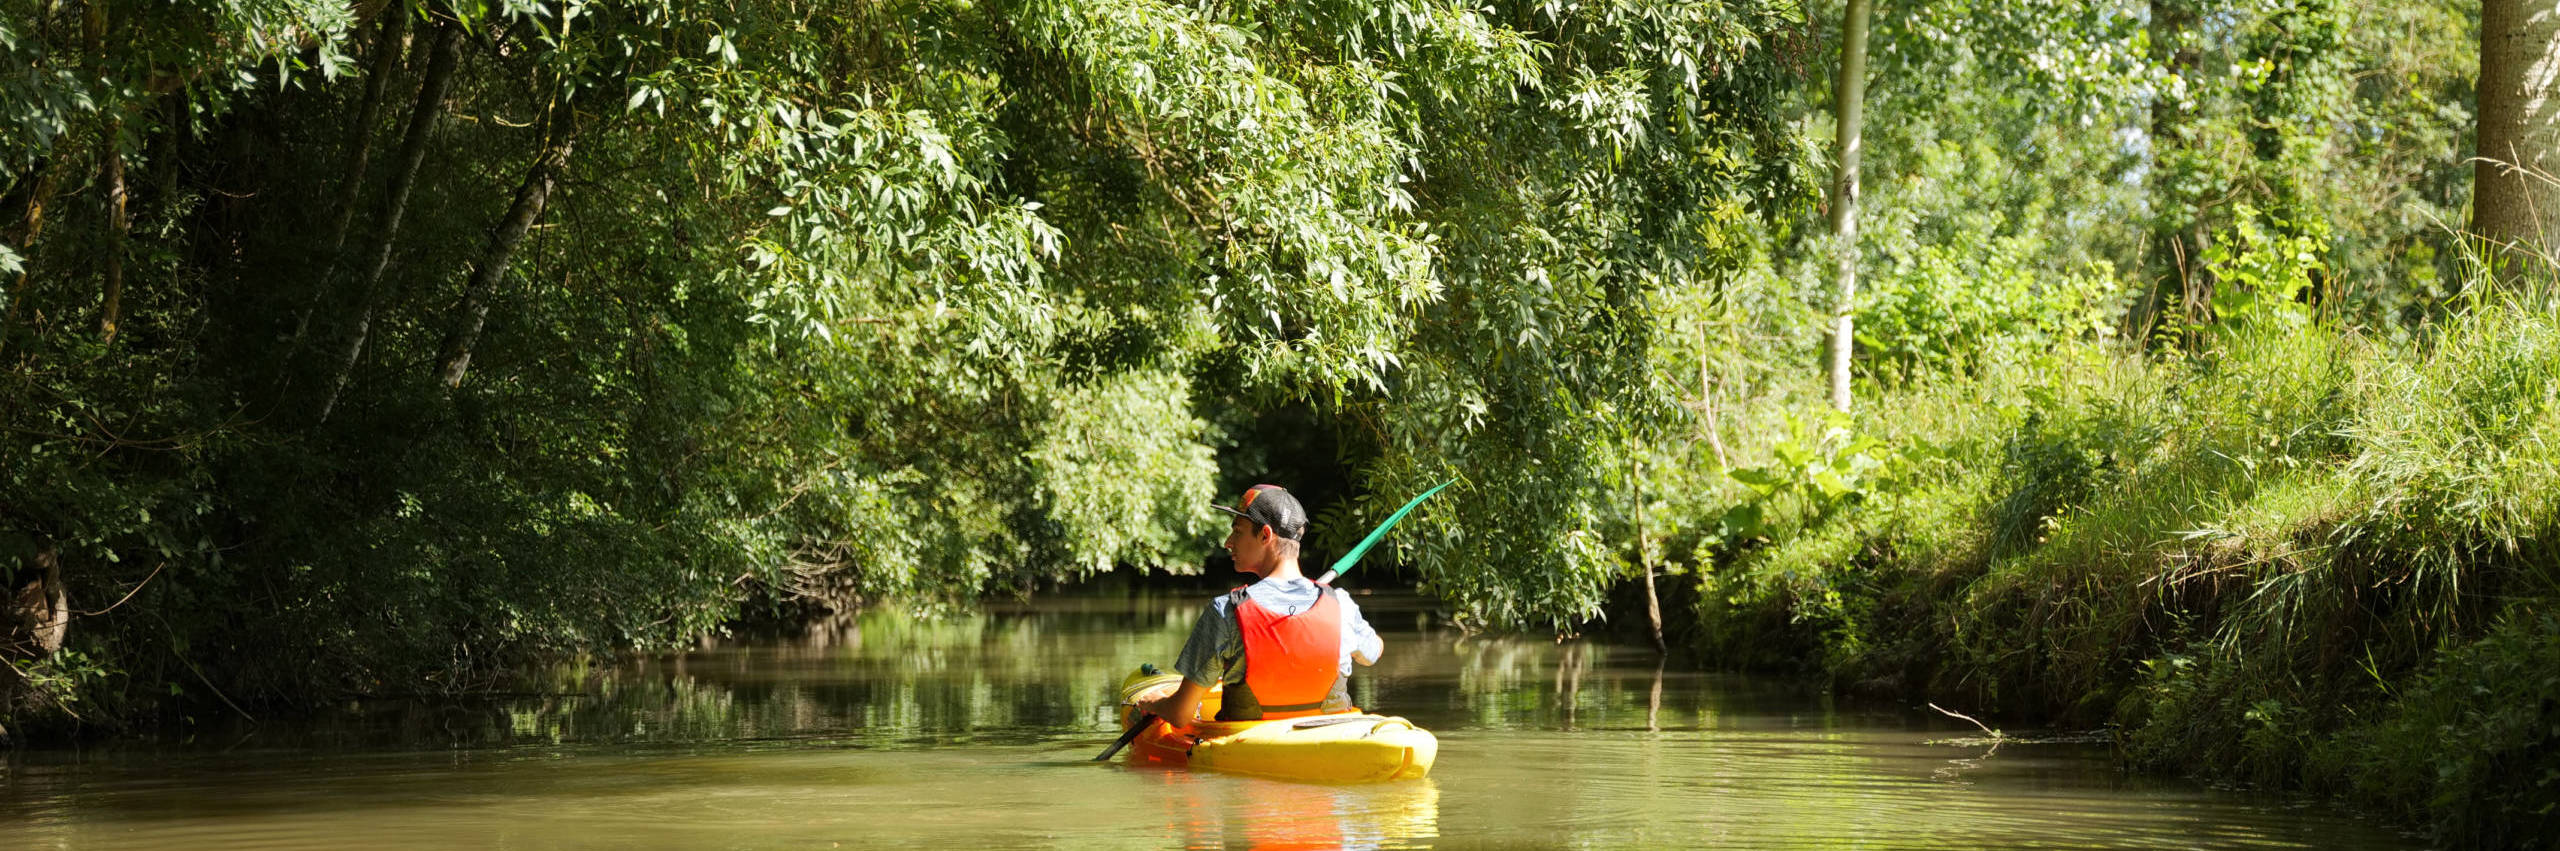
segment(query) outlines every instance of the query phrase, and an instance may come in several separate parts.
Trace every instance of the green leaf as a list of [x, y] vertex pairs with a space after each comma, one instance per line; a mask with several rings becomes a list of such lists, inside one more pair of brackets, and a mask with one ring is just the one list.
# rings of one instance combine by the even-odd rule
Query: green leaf
[[1727, 476], [1763, 497], [1774, 495], [1784, 484], [1784, 480], [1762, 468], [1738, 468], [1727, 471]]

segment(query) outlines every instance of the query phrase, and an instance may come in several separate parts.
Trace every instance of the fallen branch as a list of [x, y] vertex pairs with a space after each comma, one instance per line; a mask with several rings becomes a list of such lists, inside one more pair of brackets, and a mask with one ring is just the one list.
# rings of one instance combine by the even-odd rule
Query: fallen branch
[[[1981, 761], [1992, 757], [2008, 739], [2003, 732], [1989, 727], [1973, 717], [1940, 707], [1933, 703], [1928, 703], [1929, 708], [1948, 716], [1961, 719], [1972, 723], [1988, 735], [1988, 748], [1978, 756], [1967, 758], [1949, 760], [1949, 765], [1932, 773], [1941, 780], [1958, 781], [1964, 771], [1979, 767]], [[1953, 744], [1969, 745], [1982, 744], [1982, 740], [1931, 742], [1931, 744]]]
[[2005, 734], [2000, 731], [1989, 727], [1973, 717], [1942, 708], [1933, 703], [1928, 703], [1929, 708], [1948, 716], [1964, 720], [1972, 723], [1996, 741], [2006, 739]]

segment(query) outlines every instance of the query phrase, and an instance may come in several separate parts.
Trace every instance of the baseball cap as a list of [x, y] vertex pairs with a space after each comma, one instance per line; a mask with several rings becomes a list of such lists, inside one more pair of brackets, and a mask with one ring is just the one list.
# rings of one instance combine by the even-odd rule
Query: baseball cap
[[1301, 540], [1308, 518], [1300, 502], [1284, 488], [1269, 484], [1257, 484], [1246, 490], [1235, 507], [1213, 504], [1213, 508], [1259, 525], [1271, 527], [1277, 537], [1295, 541]]

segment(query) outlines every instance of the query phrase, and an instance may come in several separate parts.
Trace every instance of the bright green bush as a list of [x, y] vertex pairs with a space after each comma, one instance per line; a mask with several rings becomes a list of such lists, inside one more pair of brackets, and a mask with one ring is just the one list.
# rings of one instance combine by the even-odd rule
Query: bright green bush
[[1968, 374], [1985, 359], [2016, 358], [2047, 348], [2111, 334], [2125, 307], [2121, 285], [2113, 271], [2099, 266], [2064, 274], [2042, 273], [2029, 257], [2039, 246], [2026, 238], [1986, 236], [1951, 244], [1914, 246], [1897, 255], [1880, 273], [1857, 318], [1856, 333], [1862, 356], [1859, 367], [1889, 386], [1926, 374]]

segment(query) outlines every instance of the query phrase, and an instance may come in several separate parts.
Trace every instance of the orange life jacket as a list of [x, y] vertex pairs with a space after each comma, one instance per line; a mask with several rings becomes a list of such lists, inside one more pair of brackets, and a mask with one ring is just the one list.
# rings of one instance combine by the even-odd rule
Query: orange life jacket
[[1330, 588], [1319, 586], [1319, 598], [1310, 608], [1293, 615], [1281, 615], [1257, 604], [1240, 587], [1234, 595], [1239, 601], [1235, 608], [1241, 630], [1245, 671], [1242, 687], [1250, 699], [1236, 702], [1239, 707], [1258, 706], [1261, 719], [1289, 718], [1349, 709], [1349, 703], [1340, 672], [1342, 611]]

